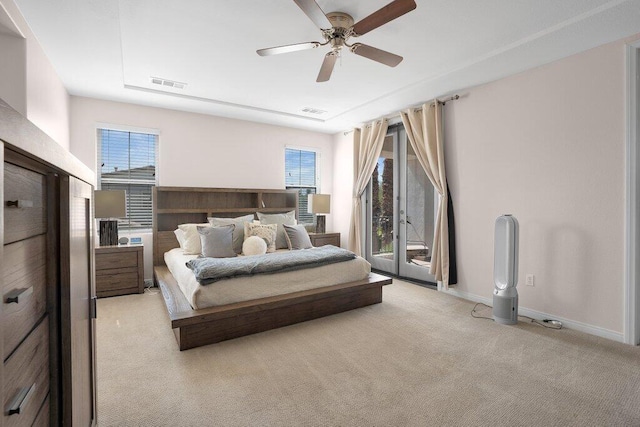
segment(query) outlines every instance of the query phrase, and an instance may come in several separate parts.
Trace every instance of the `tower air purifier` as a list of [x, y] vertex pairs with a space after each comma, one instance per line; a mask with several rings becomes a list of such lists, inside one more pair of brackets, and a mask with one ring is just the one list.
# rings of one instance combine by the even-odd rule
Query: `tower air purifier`
[[518, 274], [518, 223], [515, 217], [507, 214], [497, 218], [495, 225], [494, 260], [494, 278], [493, 305], [493, 318], [497, 323], [509, 325], [517, 324], [518, 312], [518, 294], [516, 289]]

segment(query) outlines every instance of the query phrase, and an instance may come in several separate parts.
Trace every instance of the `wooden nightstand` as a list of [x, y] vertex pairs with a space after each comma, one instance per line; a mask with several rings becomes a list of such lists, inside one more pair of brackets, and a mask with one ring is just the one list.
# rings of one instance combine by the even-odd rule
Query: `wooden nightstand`
[[316, 247], [327, 245], [332, 245], [340, 247], [340, 233], [308, 233], [312, 244], [315, 248]]
[[95, 247], [95, 254], [96, 278], [96, 293], [98, 297], [105, 297], [144, 292], [144, 278], [143, 245], [136, 245], [134, 246], [111, 246]]

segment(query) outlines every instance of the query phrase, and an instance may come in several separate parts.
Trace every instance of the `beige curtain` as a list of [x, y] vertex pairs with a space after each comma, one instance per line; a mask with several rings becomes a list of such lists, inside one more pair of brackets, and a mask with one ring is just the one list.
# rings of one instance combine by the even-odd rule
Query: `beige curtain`
[[354, 179], [352, 212], [349, 239], [350, 250], [360, 256], [362, 255], [361, 241], [362, 233], [361, 204], [361, 196], [369, 182], [380, 154], [387, 131], [388, 125], [387, 120], [380, 120], [371, 123], [361, 129], [354, 129], [353, 135], [354, 141]]
[[447, 212], [448, 200], [443, 141], [442, 105], [436, 100], [432, 103], [424, 104], [420, 110], [410, 109], [400, 113], [407, 135], [421, 165], [440, 197], [440, 201], [436, 219], [434, 242], [434, 247], [432, 252], [430, 273], [434, 275], [436, 280], [441, 282], [444, 288], [448, 290], [449, 280], [449, 250], [448, 219]]

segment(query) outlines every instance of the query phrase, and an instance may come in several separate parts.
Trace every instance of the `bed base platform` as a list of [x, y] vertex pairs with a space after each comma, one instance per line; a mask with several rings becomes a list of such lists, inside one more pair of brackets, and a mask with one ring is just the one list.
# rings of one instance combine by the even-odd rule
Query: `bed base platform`
[[181, 351], [301, 322], [326, 316], [382, 302], [382, 286], [392, 284], [392, 279], [372, 272], [368, 278], [359, 281], [253, 300], [197, 310], [193, 309], [179, 288], [175, 279], [166, 266], [155, 266], [154, 271], [154, 278], [162, 293], [168, 312], [172, 327]]

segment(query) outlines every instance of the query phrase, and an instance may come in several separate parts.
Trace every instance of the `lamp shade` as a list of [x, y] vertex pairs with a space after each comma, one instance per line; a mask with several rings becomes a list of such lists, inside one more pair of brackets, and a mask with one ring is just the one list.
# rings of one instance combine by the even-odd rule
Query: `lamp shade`
[[98, 190], [94, 192], [95, 208], [95, 218], [111, 218], [126, 217], [126, 211], [125, 190]]
[[330, 198], [331, 198], [329, 194], [310, 194], [308, 197], [308, 212], [318, 214], [330, 214]]

